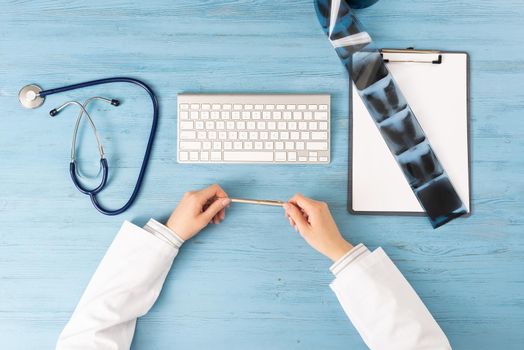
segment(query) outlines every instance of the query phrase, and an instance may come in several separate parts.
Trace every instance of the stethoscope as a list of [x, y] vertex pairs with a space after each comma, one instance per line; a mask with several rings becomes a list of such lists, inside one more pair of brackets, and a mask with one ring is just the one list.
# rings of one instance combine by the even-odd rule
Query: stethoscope
[[[99, 202], [96, 195], [103, 190], [107, 182], [108, 176], [108, 163], [105, 157], [103, 146], [93, 120], [87, 111], [87, 108], [90, 103], [97, 100], [109, 103], [114, 106], [119, 106], [119, 100], [96, 96], [88, 99], [82, 104], [76, 101], [69, 101], [50, 111], [50, 115], [54, 117], [62, 110], [68, 106], [73, 105], [79, 106], [80, 110], [74, 129], [71, 150], [71, 160], [69, 168], [71, 179], [78, 190], [82, 193], [89, 196], [95, 208], [104, 215], [117, 215], [122, 213], [128, 209], [134, 202], [140, 189], [149, 159], [158, 121], [158, 102], [156, 96], [150, 87], [143, 82], [137, 79], [126, 77], [113, 77], [85, 82], [48, 90], [43, 90], [38, 86], [33, 84], [23, 87], [19, 93], [19, 100], [23, 107], [33, 109], [41, 106], [44, 102], [46, 96], [59, 93], [92, 86], [113, 83], [130, 83], [142, 87], [150, 96], [153, 106], [153, 119], [150, 133], [144, 156], [138, 177], [132, 193], [128, 201], [119, 209], [111, 210], [104, 208]], [[81, 119], [85, 113], [89, 124], [94, 134], [100, 156], [100, 167], [102, 175], [99, 185], [93, 188], [87, 188], [82, 184], [77, 175], [77, 169], [75, 159], [75, 152], [77, 135]]]

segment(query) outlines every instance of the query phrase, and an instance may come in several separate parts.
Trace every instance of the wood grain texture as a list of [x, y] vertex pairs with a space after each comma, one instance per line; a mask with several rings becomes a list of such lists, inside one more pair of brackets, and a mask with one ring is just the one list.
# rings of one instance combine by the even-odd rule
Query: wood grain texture
[[[0, 332], [4, 349], [51, 349], [97, 265], [124, 219], [142, 224], [150, 217], [165, 218], [183, 192], [219, 181], [231, 196], [285, 199], [297, 191], [328, 201], [342, 230], [353, 243], [364, 242], [371, 248], [382, 246], [413, 285], [448, 336], [455, 349], [524, 349], [524, 180], [524, 119], [522, 115], [524, 104], [524, 5], [521, 0], [399, 1], [384, 0], [358, 14], [380, 46], [425, 48], [468, 51], [471, 60], [472, 216], [452, 222], [435, 232], [423, 217], [351, 216], [345, 212], [347, 164], [348, 104], [347, 75], [319, 27], [311, 0], [103, 1], [4, 1], [0, 1], [0, 308]], [[184, 246], [166, 282], [163, 293], [151, 312], [139, 321], [132, 349], [362, 349], [366, 347], [343, 313], [329, 287], [329, 262], [310, 249], [288, 226], [280, 208], [233, 205], [223, 226], [210, 228]], [[326, 92], [332, 94], [332, 163], [328, 166], [281, 166], [177, 165], [176, 160], [176, 93], [181, 92]], [[50, 120], [46, 111], [70, 98], [82, 99], [97, 93], [124, 99], [117, 112], [100, 104], [95, 115], [106, 145], [112, 170], [110, 187], [103, 196], [105, 204], [118, 205], [126, 200], [137, 173], [150, 123], [150, 106], [143, 93], [127, 86], [101, 87], [48, 98], [44, 108], [32, 112], [18, 107], [17, 92], [24, 84], [36, 82], [48, 88], [106, 76], [132, 75], [148, 81], [160, 97], [161, 119], [150, 166], [139, 200], [126, 214], [111, 218], [97, 214], [86, 197], [75, 191], [68, 174], [70, 138], [76, 112], [70, 111]], [[97, 172], [96, 151], [90, 134], [83, 134], [87, 144], [82, 153], [87, 172]]]

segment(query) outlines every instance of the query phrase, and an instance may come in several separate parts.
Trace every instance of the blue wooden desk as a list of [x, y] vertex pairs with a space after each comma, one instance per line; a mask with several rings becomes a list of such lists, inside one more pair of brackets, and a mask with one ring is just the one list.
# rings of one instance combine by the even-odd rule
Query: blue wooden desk
[[[142, 224], [150, 217], [165, 218], [184, 192], [218, 182], [233, 196], [286, 199], [297, 191], [329, 202], [339, 226], [349, 240], [383, 247], [416, 289], [456, 349], [524, 349], [524, 175], [524, 90], [524, 4], [519, 0], [502, 1], [382, 1], [371, 8], [360, 11], [360, 17], [381, 47], [409, 47], [468, 51], [471, 56], [472, 217], [459, 219], [434, 232], [424, 217], [351, 216], [345, 211], [348, 131], [348, 79], [336, 55], [320, 30], [311, 0], [209, 1], [11, 1], [0, 3], [0, 332], [3, 349], [51, 349], [123, 219]], [[167, 280], [160, 299], [148, 315], [139, 320], [133, 349], [362, 349], [366, 347], [340, 308], [328, 285], [331, 280], [328, 261], [306, 245], [289, 226], [279, 208], [234, 205], [222, 226], [209, 229], [184, 246]], [[176, 93], [181, 92], [326, 92], [332, 94], [332, 163], [328, 166], [257, 166], [179, 165], [176, 161]], [[104, 87], [50, 97], [42, 109], [23, 110], [16, 99], [19, 88], [32, 81], [48, 88], [119, 74], [135, 76], [148, 81], [160, 96], [161, 119], [151, 162], [138, 202], [126, 214], [111, 218], [97, 214], [86, 197], [78, 193], [70, 181], [68, 167], [71, 136], [76, 111], [68, 111], [51, 120], [46, 111], [69, 99], [101, 94], [122, 98], [124, 104], [115, 111], [112, 106], [98, 105], [93, 112], [103, 136], [112, 169], [110, 188], [103, 194], [104, 203], [116, 206], [126, 201], [137, 173], [150, 123], [150, 105], [142, 92], [127, 86]], [[83, 166], [87, 173], [96, 173], [98, 163], [91, 135], [84, 133]]]

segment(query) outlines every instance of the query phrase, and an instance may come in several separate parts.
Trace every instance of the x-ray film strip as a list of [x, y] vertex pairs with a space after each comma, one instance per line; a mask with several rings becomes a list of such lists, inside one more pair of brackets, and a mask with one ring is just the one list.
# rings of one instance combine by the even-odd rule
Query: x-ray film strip
[[315, 0], [317, 15], [324, 31], [328, 36], [339, 57], [346, 68], [358, 92], [394, 157], [398, 163], [418, 200], [426, 212], [433, 227], [436, 228], [465, 213], [466, 209], [454, 188], [447, 174], [432, 149], [414, 114], [384, 63], [380, 53], [374, 46], [371, 38], [354, 15], [352, 10], [344, 0]]

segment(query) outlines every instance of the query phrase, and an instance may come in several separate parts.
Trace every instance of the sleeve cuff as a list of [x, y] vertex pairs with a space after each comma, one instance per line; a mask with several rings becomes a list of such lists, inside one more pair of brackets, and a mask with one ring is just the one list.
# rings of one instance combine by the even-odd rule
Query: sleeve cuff
[[336, 276], [348, 266], [358, 260], [370, 253], [369, 249], [361, 243], [356, 246], [351, 249], [351, 250], [338, 260], [330, 267], [330, 271]]
[[151, 218], [144, 227], [144, 229], [158, 238], [170, 244], [177, 249], [181, 247], [184, 242], [185, 241], [181, 238], [173, 231], [164, 225], [154, 219]]

